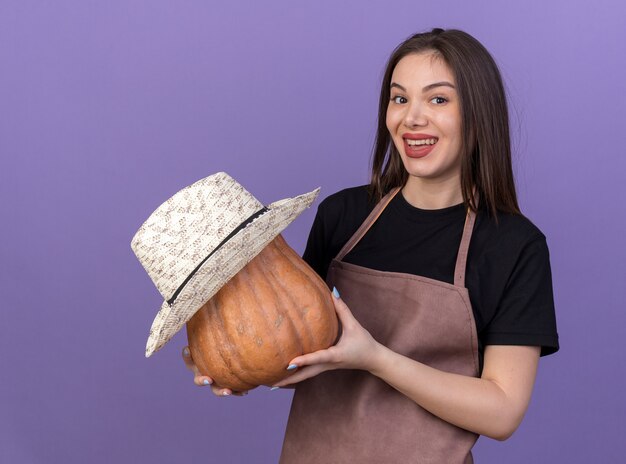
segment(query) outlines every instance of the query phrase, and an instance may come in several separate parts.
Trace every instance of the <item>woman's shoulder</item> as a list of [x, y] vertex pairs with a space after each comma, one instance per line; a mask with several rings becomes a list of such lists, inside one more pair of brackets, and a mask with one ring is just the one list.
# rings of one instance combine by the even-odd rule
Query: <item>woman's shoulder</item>
[[542, 230], [528, 217], [522, 213], [515, 214], [499, 212], [497, 216], [497, 220], [484, 209], [479, 208], [479, 212], [475, 231], [478, 239], [483, 244], [485, 251], [491, 250], [495, 252], [499, 250], [507, 250], [515, 255], [519, 254], [522, 250], [530, 246], [534, 246], [541, 245], [547, 248], [546, 241], [546, 237]]
[[374, 206], [370, 204], [368, 190], [368, 185], [361, 185], [353, 187], [345, 188], [329, 195], [319, 203], [314, 227], [322, 232], [325, 241], [333, 246], [338, 246], [348, 240], [349, 238], [366, 218]]
[[359, 226], [369, 213], [367, 184], [343, 189], [326, 197], [318, 204], [317, 213], [307, 243], [303, 258], [321, 277], [325, 279], [329, 263]]
[[331, 210], [343, 209], [353, 207], [367, 208], [369, 203], [368, 194], [368, 184], [345, 188], [329, 195], [321, 201], [320, 206], [326, 209]]
[[371, 204], [368, 192], [368, 184], [346, 188], [331, 194], [322, 200], [318, 207], [318, 213], [325, 219], [332, 222], [336, 222], [340, 220], [352, 220], [356, 221], [364, 219], [374, 206]]

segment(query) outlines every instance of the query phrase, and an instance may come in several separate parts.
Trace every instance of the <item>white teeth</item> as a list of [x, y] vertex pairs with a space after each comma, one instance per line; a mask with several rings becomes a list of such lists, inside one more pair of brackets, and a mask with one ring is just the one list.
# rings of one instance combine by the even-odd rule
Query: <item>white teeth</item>
[[419, 140], [407, 139], [406, 138], [408, 145], [427, 145], [425, 144], [431, 145], [436, 143], [437, 139], [433, 138], [429, 139], [423, 139]]

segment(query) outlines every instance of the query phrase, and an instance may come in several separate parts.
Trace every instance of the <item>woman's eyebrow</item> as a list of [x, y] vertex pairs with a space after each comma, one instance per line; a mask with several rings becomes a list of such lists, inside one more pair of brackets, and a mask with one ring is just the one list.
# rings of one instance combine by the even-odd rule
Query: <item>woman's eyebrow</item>
[[[442, 82], [438, 82], [430, 84], [426, 86], [422, 89], [422, 92], [425, 92], [437, 87], [442, 86], [447, 86], [452, 88], [455, 89], [455, 86], [449, 82], [445, 81], [440, 81]], [[396, 87], [406, 92], [405, 88], [399, 84], [392, 82], [390, 86], [390, 88]]]

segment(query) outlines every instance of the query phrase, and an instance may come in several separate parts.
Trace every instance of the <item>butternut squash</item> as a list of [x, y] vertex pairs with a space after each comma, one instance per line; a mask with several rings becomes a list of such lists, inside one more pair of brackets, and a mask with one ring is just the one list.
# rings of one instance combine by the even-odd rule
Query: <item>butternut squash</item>
[[333, 303], [328, 287], [312, 268], [279, 235], [213, 296], [186, 324], [189, 345], [194, 361], [202, 373], [212, 378], [216, 385], [238, 391], [251, 389], [261, 385], [272, 385], [293, 373], [285, 369], [290, 360], [297, 356], [327, 348], [337, 340], [338, 322]]

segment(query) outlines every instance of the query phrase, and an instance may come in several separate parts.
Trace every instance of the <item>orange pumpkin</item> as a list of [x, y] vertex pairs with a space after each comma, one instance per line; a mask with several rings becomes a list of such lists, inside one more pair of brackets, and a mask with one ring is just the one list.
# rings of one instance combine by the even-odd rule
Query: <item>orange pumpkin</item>
[[186, 325], [189, 345], [194, 361], [200, 372], [212, 378], [215, 384], [236, 391], [252, 389], [259, 385], [272, 385], [293, 373], [285, 369], [293, 357], [330, 347], [337, 337], [338, 321], [328, 287], [317, 274], [279, 235], [225, 285], [196, 313]]

